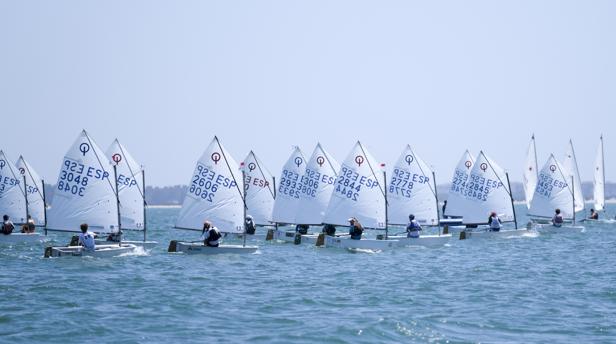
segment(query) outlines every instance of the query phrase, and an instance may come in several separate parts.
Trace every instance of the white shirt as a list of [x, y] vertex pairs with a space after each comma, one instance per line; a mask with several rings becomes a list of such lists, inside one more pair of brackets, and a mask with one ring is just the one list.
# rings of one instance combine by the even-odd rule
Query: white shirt
[[219, 239], [214, 241], [210, 241], [210, 244], [213, 245], [219, 244], [220, 240], [221, 237], [222, 239], [222, 236], [219, 230], [215, 227], [211, 227], [210, 229], [204, 232], [201, 236], [201, 240], [204, 241], [208, 239], [210, 235], [210, 232], [215, 230], [216, 231], [219, 233], [220, 237]]
[[83, 233], [79, 234], [79, 242], [78, 240], [79, 245], [84, 246], [86, 250], [91, 250], [91, 251], [95, 250], [95, 243], [94, 234], [91, 232], [85, 232], [87, 233]]

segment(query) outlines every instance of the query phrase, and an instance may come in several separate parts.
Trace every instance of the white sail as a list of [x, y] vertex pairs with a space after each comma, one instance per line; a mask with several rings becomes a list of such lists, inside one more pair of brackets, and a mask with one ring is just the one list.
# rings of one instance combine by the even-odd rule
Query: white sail
[[301, 189], [299, 207], [296, 217], [295, 223], [300, 224], [322, 224], [334, 187], [340, 165], [325, 151], [319, 143], [314, 150], [312, 155], [307, 164], [304, 174], [301, 179]]
[[16, 167], [12, 164], [3, 151], [0, 150], [0, 216], [8, 215], [15, 224], [25, 223], [26, 219], [26, 209], [25, 196], [23, 186], [23, 178]]
[[45, 223], [45, 203], [43, 191], [44, 186], [43, 181], [38, 174], [24, 158], [20, 156], [16, 164], [16, 166], [21, 175], [26, 177], [26, 185], [28, 205], [28, 212], [36, 226], [43, 226]]
[[535, 217], [552, 218], [556, 209], [560, 209], [564, 218], [569, 219], [573, 219], [573, 195], [570, 184], [571, 178], [566, 176], [563, 166], [551, 154], [548, 160], [540, 171], [538, 181], [529, 211], [529, 215]]
[[88, 135], [84, 129], [66, 153], [63, 160], [50, 208], [48, 212], [47, 227], [51, 230], [56, 230], [76, 232], [80, 231], [80, 224], [87, 223], [90, 230], [100, 233], [109, 233], [118, 231], [117, 205], [113, 177], [113, 171], [110, 163], [104, 153]]
[[254, 223], [261, 226], [271, 225], [272, 219], [272, 213], [275, 197], [275, 187], [272, 174], [267, 170], [261, 161], [251, 150], [243, 162], [245, 194], [247, 209], [247, 215], [252, 216]]
[[603, 137], [601, 136], [596, 158], [595, 161], [594, 177], [593, 190], [594, 208], [596, 211], [600, 211], [604, 210], [605, 206], [605, 179], [604, 160], [604, 156]]
[[323, 222], [328, 224], [339, 225], [349, 225], [348, 219], [355, 216], [365, 228], [382, 229], [386, 227], [384, 188], [384, 182], [382, 169], [375, 159], [367, 152], [360, 142], [357, 142], [342, 164], [334, 185], [334, 189]]
[[242, 192], [243, 184], [238, 165], [228, 152], [223, 147], [215, 136], [197, 163], [191, 178], [181, 210], [176, 223], [176, 228], [202, 230], [204, 221], [208, 220], [222, 232], [235, 233], [242, 233], [244, 229], [244, 205]]
[[584, 210], [585, 206], [584, 199], [582, 191], [582, 186], [578, 166], [572, 141], [570, 139], [568, 149], [563, 162], [564, 172], [568, 179], [568, 184], [572, 184], [570, 183], [571, 177], [573, 177], [573, 187], [575, 199], [575, 212], [579, 212]]
[[515, 217], [509, 188], [506, 174], [503, 169], [490, 159], [481, 151], [478, 156], [471, 171], [467, 184], [465, 199], [468, 205], [462, 221], [466, 224], [487, 224], [491, 212], [496, 212], [503, 222], [509, 222], [514, 221]]
[[125, 229], [140, 230], [144, 230], [144, 190], [142, 168], [129, 153], [123, 145], [122, 146], [117, 139], [108, 148], [106, 156], [111, 160], [112, 164], [116, 164], [118, 186], [120, 202], [121, 227]]
[[465, 207], [466, 202], [465, 200], [465, 193], [468, 180], [472, 167], [473, 169], [474, 161], [472, 155], [466, 150], [455, 168], [448, 195], [446, 209], [445, 207], [444, 215], [449, 216], [457, 216], [459, 217], [464, 216], [466, 210]]
[[277, 223], [282, 223], [293, 224], [297, 213], [300, 199], [301, 189], [301, 179], [305, 171], [306, 163], [305, 159], [299, 147], [295, 147], [291, 155], [285, 164], [278, 184], [278, 192], [277, 192], [272, 215], [272, 220]]
[[436, 188], [432, 172], [428, 165], [418, 156], [413, 151], [408, 144], [402, 152], [393, 169], [393, 173], [389, 177], [387, 193], [388, 201], [388, 223], [402, 225], [408, 223], [408, 215], [413, 214], [418, 222], [429, 225], [438, 225], [438, 212], [436, 200]]
[[525, 195], [526, 200], [527, 208], [530, 208], [530, 206], [537, 182], [538, 174], [538, 168], [536, 151], [535, 138], [533, 134], [530, 142], [528, 147], [527, 154], [525, 162], [523, 178], [523, 184]]

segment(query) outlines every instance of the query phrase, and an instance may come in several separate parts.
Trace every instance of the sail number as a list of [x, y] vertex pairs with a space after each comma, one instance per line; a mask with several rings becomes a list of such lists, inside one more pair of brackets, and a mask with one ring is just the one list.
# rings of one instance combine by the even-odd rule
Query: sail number
[[85, 190], [88, 184], [91, 179], [98, 180], [103, 180], [109, 177], [109, 173], [106, 171], [98, 168], [87, 166], [75, 161], [65, 158], [58, 182], [57, 189], [63, 192], [68, 193], [82, 197], [85, 195]]
[[236, 183], [232, 179], [219, 174], [200, 163], [198, 163], [189, 188], [189, 194], [197, 198], [199, 198], [208, 202], [213, 202], [217, 191], [221, 188], [231, 188], [236, 187]]
[[457, 169], [456, 168], [450, 189], [450, 192], [460, 194], [464, 194], [464, 190], [466, 189], [466, 184], [468, 180], [468, 174], [464, 171]]
[[542, 173], [539, 176], [535, 193], [547, 198], [550, 198], [555, 188], [559, 193], [563, 189], [569, 185], [567, 183], [553, 178], [549, 175]]
[[412, 191], [415, 183], [424, 184], [429, 182], [430, 180], [428, 177], [414, 173], [412, 174], [408, 171], [396, 168], [394, 170], [394, 174], [390, 182], [389, 191], [391, 194], [401, 196], [407, 198], [411, 198]]
[[279, 194], [283, 194], [289, 196], [289, 197], [299, 199], [301, 189], [300, 176], [298, 173], [284, 169], [282, 173], [282, 177], [279, 186]]
[[317, 171], [313, 170], [307, 168], [304, 174], [301, 179], [301, 194], [308, 196], [313, 198], [316, 197], [316, 192], [320, 184], [333, 185], [336, 179], [334, 176], [330, 176], [321, 173]]
[[481, 175], [471, 174], [470, 177], [470, 181], [467, 187], [463, 193], [466, 198], [482, 201], [486, 202], [488, 196], [492, 190], [502, 187], [503, 185], [501, 182], [480, 176]]
[[341, 172], [336, 181], [336, 186], [334, 193], [345, 197], [354, 201], [358, 201], [359, 197], [359, 193], [363, 187], [371, 189], [379, 186], [378, 181], [369, 177], [360, 175], [352, 169], [342, 164]]
[[21, 184], [20, 183], [20, 181], [14, 178], [8, 176], [4, 176], [0, 175], [0, 192], [4, 192], [7, 188], [7, 186], [10, 187]]

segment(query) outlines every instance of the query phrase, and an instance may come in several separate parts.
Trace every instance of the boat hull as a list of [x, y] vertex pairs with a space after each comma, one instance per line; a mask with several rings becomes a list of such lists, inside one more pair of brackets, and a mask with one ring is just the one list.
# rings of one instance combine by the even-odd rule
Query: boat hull
[[[153, 248], [158, 245], [158, 242], [154, 241], [138, 241], [126, 240], [122, 240], [122, 244], [130, 244], [134, 245], [138, 247], [142, 247], [147, 250], [149, 250]], [[96, 245], [116, 245], [119, 243], [117, 242], [103, 240], [96, 240]]]
[[97, 245], [94, 251], [85, 250], [83, 247], [79, 246], [53, 247], [47, 247], [45, 250], [45, 258], [56, 257], [67, 257], [82, 256], [105, 257], [112, 257], [132, 252], [136, 249], [136, 245], [126, 244], [119, 245], [115, 244], [113, 245]]
[[416, 246], [433, 247], [437, 247], [442, 246], [448, 243], [453, 236], [450, 234], [444, 234], [442, 235], [425, 235], [418, 238], [409, 238], [405, 236], [390, 236], [389, 239], [392, 240], [399, 240], [398, 246]]
[[347, 237], [339, 237], [325, 236], [325, 246], [328, 247], [348, 249], [354, 249], [377, 250], [385, 250], [394, 248], [400, 245], [398, 240], [388, 240], [368, 239], [354, 240]]
[[0, 234], [0, 245], [4, 244], [27, 243], [31, 243], [40, 242], [45, 240], [45, 236], [39, 233], [11, 233], [13, 234], [6, 235]]
[[206, 254], [210, 255], [219, 254], [249, 254], [254, 253], [258, 250], [258, 246], [229, 245], [221, 245], [218, 247], [209, 247], [204, 245], [200, 242], [195, 243], [189, 242], [184, 242], [172, 240], [169, 245], [168, 252], [181, 252], [189, 254]]
[[514, 237], [527, 235], [531, 230], [524, 228], [522, 229], [517, 229], [494, 231], [484, 230], [468, 231], [464, 231], [460, 232], [459, 237], [460, 240], [475, 239], [486, 239], [504, 237]]

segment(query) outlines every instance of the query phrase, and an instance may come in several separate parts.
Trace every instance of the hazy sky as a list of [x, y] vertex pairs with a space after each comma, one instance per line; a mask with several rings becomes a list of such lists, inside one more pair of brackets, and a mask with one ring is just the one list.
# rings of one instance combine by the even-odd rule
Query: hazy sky
[[465, 148], [486, 153], [511, 173], [512, 180], [520, 181], [528, 139], [536, 133], [540, 166], [552, 151], [561, 160], [569, 138], [573, 138], [583, 180], [591, 180], [593, 162], [600, 132], [605, 135], [607, 180], [616, 180], [616, 136], [614, 132], [616, 109], [616, 1], [166, 1], [0, 1], [0, 147], [15, 161], [21, 153], [50, 183], [55, 183], [63, 155], [84, 127], [104, 150], [117, 136], [138, 161], [146, 166], [149, 185], [187, 184], [195, 163], [215, 134], [239, 162], [252, 148], [276, 176], [295, 144], [309, 156], [318, 140], [340, 162], [358, 139], [362, 141], [377, 159], [392, 165], [407, 142], [436, 170], [439, 183], [449, 182], [454, 167]]

